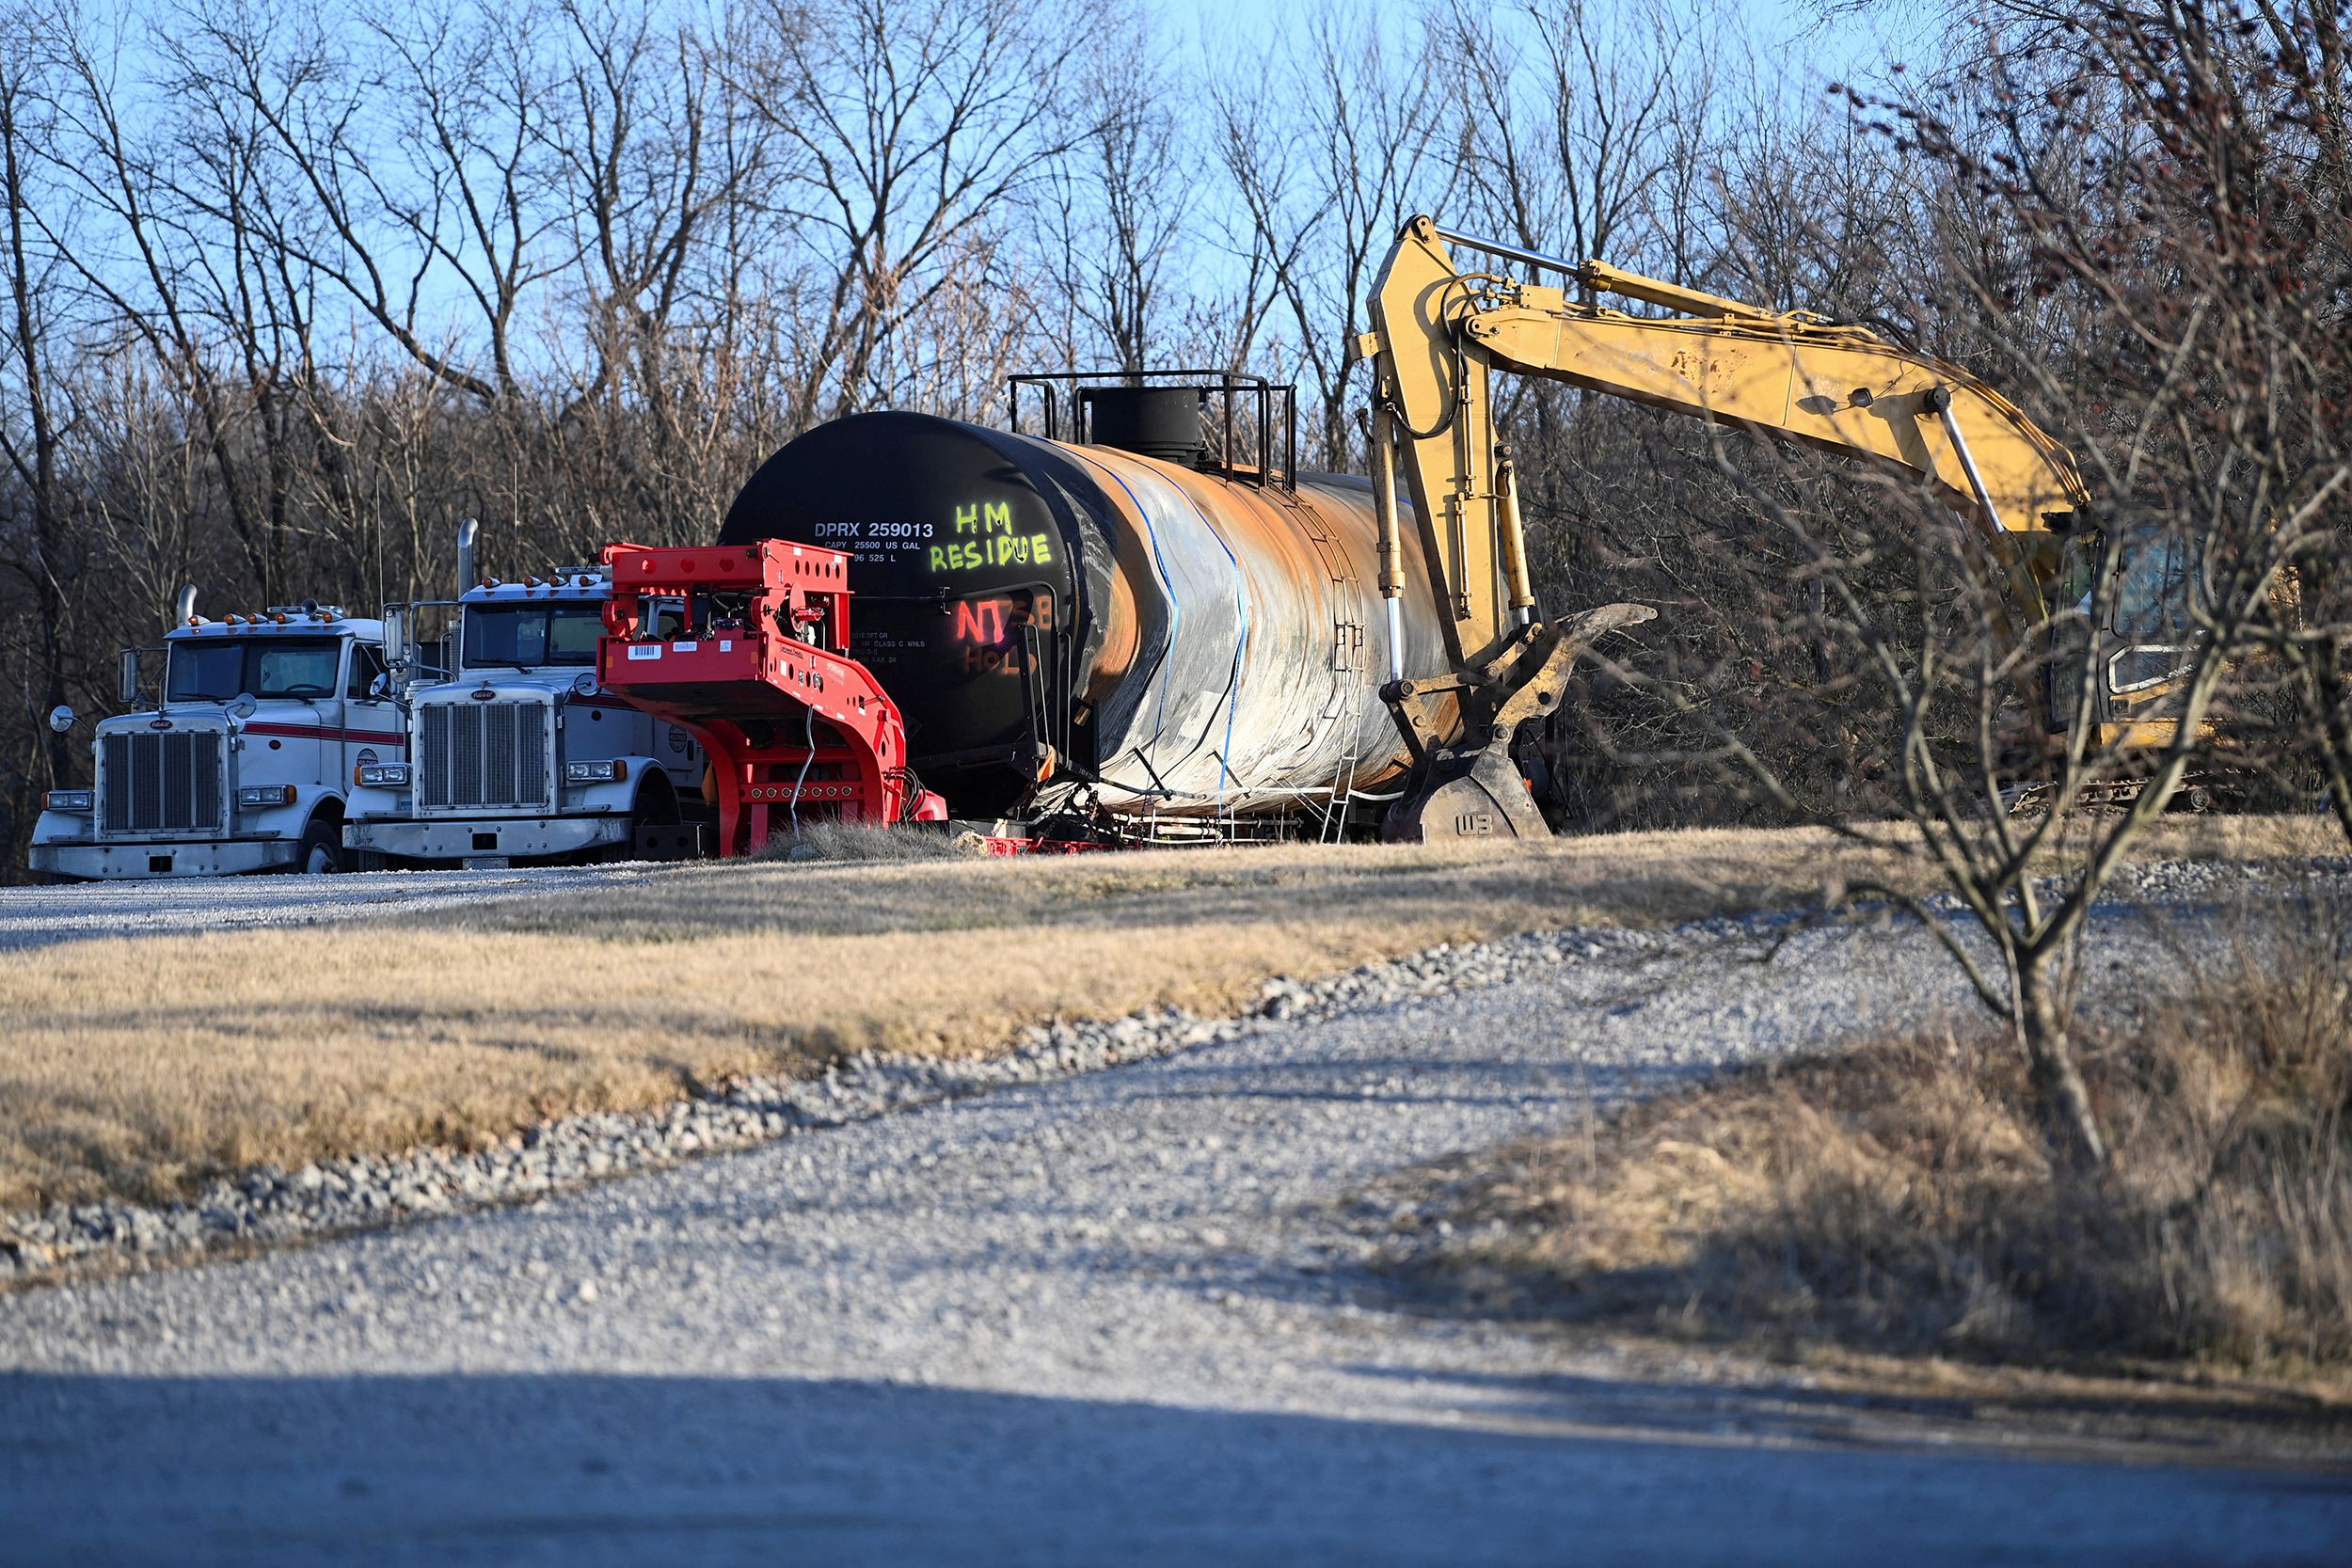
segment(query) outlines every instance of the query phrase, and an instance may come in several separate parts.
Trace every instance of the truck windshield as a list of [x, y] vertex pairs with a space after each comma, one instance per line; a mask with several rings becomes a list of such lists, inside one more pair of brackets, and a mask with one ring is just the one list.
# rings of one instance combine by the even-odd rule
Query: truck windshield
[[273, 638], [174, 641], [167, 658], [167, 700], [173, 702], [226, 702], [246, 693], [259, 699], [329, 698], [336, 694], [341, 641]]
[[464, 621], [463, 656], [467, 667], [593, 666], [603, 627], [601, 603], [587, 602], [468, 608]]

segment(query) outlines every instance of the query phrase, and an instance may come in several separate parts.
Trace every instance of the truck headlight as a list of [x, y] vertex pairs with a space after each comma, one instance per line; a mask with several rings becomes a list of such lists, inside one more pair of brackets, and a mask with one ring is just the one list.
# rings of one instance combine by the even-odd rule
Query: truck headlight
[[94, 791], [87, 789], [50, 790], [45, 795], [46, 808], [53, 811], [76, 814], [88, 814], [94, 810]]
[[616, 759], [608, 761], [566, 762], [564, 776], [566, 783], [596, 783], [624, 781], [628, 775], [626, 761]]
[[291, 784], [263, 786], [243, 786], [237, 790], [236, 802], [239, 808], [263, 808], [294, 804], [298, 797], [296, 787]]
[[354, 783], [358, 786], [401, 788], [407, 787], [411, 781], [411, 765], [405, 763], [393, 764], [365, 764], [355, 767]]

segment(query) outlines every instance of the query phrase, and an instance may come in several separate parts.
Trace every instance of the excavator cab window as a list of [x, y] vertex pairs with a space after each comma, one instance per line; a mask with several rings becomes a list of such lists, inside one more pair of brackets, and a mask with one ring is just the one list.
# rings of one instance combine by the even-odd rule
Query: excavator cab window
[[2118, 695], [2148, 690], [2171, 680], [2185, 665], [2194, 640], [2189, 600], [2193, 562], [2187, 542], [2167, 530], [2137, 530], [2125, 543], [2120, 578], [2116, 590], [2110, 632], [2122, 646], [2108, 658], [2107, 689]]
[[2082, 527], [2067, 536], [2058, 574], [2048, 599], [2053, 614], [2069, 609], [2087, 616], [2090, 610], [2090, 598], [2098, 565], [2105, 548], [2105, 537], [2100, 529]]
[[2081, 668], [2091, 641], [2091, 616], [2094, 611], [2093, 589], [2106, 548], [2105, 535], [2095, 528], [2080, 528], [2067, 537], [2058, 576], [2049, 590], [2048, 606], [2052, 620], [2047, 669], [2049, 722], [2059, 731], [2072, 723], [2082, 691]]
[[[2180, 673], [2193, 646], [2193, 623], [2189, 611], [2193, 562], [2186, 543], [2169, 531], [2149, 527], [2126, 533], [2101, 632], [2103, 666], [2097, 682], [2103, 698], [2154, 692]], [[2086, 528], [2069, 539], [2050, 601], [2053, 611], [2074, 610], [2054, 629], [2050, 663], [2050, 705], [2053, 723], [2063, 724], [2074, 715], [2095, 609], [2093, 588], [2098, 569], [2106, 553], [2106, 540], [2099, 531]], [[2100, 719], [2113, 718], [2103, 703]]]

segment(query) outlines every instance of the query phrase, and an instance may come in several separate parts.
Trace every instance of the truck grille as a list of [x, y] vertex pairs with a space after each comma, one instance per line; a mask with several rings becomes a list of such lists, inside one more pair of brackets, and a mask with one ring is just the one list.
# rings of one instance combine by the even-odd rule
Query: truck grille
[[102, 788], [99, 826], [101, 832], [215, 831], [220, 825], [223, 789], [222, 736], [219, 732], [173, 731], [161, 733], [107, 734], [101, 740]]
[[548, 807], [548, 705], [532, 701], [470, 702], [427, 705], [420, 710], [421, 791], [423, 810], [489, 807]]

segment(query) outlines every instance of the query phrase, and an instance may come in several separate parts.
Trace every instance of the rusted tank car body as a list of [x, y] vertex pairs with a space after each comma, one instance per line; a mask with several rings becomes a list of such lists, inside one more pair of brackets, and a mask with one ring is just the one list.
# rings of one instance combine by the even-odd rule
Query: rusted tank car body
[[[907, 717], [914, 768], [963, 816], [1025, 813], [1092, 798], [1117, 814], [1251, 814], [1312, 806], [1340, 789], [1378, 790], [1407, 760], [1377, 689], [1387, 658], [1371, 486], [1350, 476], [1303, 475], [1289, 485], [1098, 444], [1076, 445], [911, 413], [870, 413], [820, 425], [779, 451], [750, 480], [729, 511], [721, 544], [775, 538], [851, 553], [859, 610], [851, 652], [877, 673]], [[1406, 674], [1430, 677], [1446, 669], [1441, 630], [1425, 606], [1405, 618]]]

